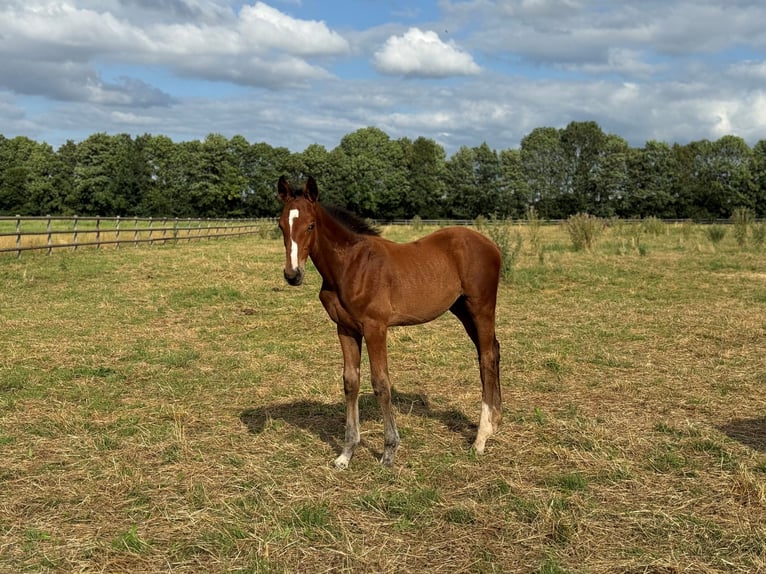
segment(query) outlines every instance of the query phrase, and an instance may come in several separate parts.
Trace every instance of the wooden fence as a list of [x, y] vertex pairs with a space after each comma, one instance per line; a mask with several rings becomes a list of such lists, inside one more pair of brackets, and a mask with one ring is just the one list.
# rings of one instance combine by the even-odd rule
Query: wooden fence
[[[19, 258], [23, 251], [46, 250], [49, 256], [54, 249], [69, 248], [113, 246], [117, 248], [125, 244], [133, 245], [187, 241], [256, 234], [262, 237], [271, 237], [276, 230], [276, 219], [229, 219], [112, 217], [14, 216], [0, 216], [0, 254], [15, 253]], [[423, 226], [476, 225], [476, 220], [417, 220]], [[413, 225], [415, 220], [388, 220], [374, 222], [379, 225]], [[539, 222], [548, 225], [561, 225], [565, 220], [547, 220]], [[731, 220], [696, 221], [696, 223], [731, 223]], [[664, 223], [682, 223], [690, 220], [663, 220]], [[644, 220], [619, 220], [624, 223], [640, 223]], [[528, 224], [527, 220], [513, 220], [517, 224]], [[489, 225], [495, 220], [488, 220]]]
[[126, 244], [152, 244], [239, 236], [252, 234], [269, 235], [276, 226], [275, 219], [203, 219], [116, 217], [0, 216], [0, 254], [15, 253], [19, 258], [23, 251], [46, 250], [49, 256], [54, 249], [76, 249], [88, 246], [98, 248], [109, 246], [117, 248]]

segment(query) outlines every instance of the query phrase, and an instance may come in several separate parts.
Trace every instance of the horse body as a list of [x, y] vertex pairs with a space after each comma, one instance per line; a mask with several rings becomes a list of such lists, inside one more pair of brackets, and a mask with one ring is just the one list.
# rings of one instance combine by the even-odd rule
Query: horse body
[[450, 310], [460, 319], [477, 349], [483, 390], [481, 417], [474, 448], [479, 454], [484, 451], [485, 441], [499, 425], [501, 417], [501, 401], [499, 381], [499, 345], [495, 336], [495, 310], [501, 260], [499, 251], [494, 243], [479, 233], [466, 228], [445, 228], [412, 243], [400, 244], [389, 241], [369, 232], [360, 233], [346, 226], [319, 204], [316, 184], [311, 177], [301, 195], [295, 193], [284, 178], [279, 178], [278, 193], [285, 206], [280, 221], [286, 252], [285, 278], [292, 286], [302, 283], [304, 262], [310, 257], [323, 279], [319, 297], [330, 318], [336, 323], [344, 360], [343, 379], [346, 398], [346, 435], [343, 451], [335, 461], [337, 467], [346, 468], [359, 441], [358, 394], [362, 339], [366, 343], [370, 363], [372, 384], [383, 414], [385, 445], [382, 463], [392, 465], [399, 439], [391, 403], [387, 358], [386, 336], [388, 327], [426, 323]]
[[[475, 284], [474, 278], [484, 275], [478, 269], [471, 273], [464, 272], [465, 266], [457, 265], [450, 255], [462, 241], [465, 234], [479, 235], [468, 229], [453, 228], [443, 230], [414, 243], [397, 244], [378, 237], [360, 236], [360, 240], [344, 253], [335, 253], [346, 262], [335, 281], [326, 281], [326, 287], [336, 292], [344, 309], [355, 317], [365, 317], [385, 322], [387, 326], [403, 326], [423, 323], [433, 320], [449, 309], [455, 301]], [[333, 265], [323, 266], [324, 246], [317, 245], [310, 255], [323, 278], [330, 276]], [[398, 261], [395, 267], [388, 263], [393, 260]], [[370, 300], [369, 293], [374, 293], [375, 297]]]

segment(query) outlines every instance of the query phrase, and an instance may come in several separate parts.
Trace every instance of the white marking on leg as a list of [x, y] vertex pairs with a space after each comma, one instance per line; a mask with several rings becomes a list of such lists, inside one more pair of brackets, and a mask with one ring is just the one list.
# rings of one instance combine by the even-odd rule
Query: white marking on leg
[[294, 221], [298, 218], [300, 214], [298, 209], [291, 209], [289, 213], [290, 239], [291, 237], [291, 249], [290, 253], [291, 257], [291, 265], [293, 270], [298, 269], [298, 246], [293, 237], [293, 227]]
[[349, 457], [345, 454], [342, 454], [336, 458], [334, 462], [335, 467], [340, 470], [344, 470], [347, 469], [350, 461]]
[[474, 448], [477, 454], [483, 454], [485, 443], [488, 437], [493, 433], [493, 429], [491, 413], [491, 409], [489, 405], [482, 401], [481, 413], [479, 426], [476, 438], [474, 444]]

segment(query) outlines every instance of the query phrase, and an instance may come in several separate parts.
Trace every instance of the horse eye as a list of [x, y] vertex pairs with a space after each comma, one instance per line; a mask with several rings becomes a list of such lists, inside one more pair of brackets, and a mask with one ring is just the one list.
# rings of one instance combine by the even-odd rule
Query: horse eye
[[309, 232], [314, 230], [315, 225], [316, 224], [312, 222], [308, 227], [307, 229]]

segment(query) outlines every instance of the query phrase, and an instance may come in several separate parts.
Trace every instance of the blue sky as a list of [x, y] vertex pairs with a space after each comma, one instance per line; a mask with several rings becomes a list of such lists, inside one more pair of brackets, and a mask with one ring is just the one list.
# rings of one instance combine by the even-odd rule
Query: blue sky
[[537, 126], [565, 127], [570, 121], [592, 120], [637, 147], [650, 140], [682, 143], [736, 134], [752, 145], [766, 135], [766, 3], [755, 0], [647, 0], [628, 2], [597, 0], [403, 0], [342, 2], [333, 0], [4, 0], [0, 4], [0, 135], [23, 135], [58, 147], [69, 139], [79, 141], [96, 132], [167, 135], [177, 141], [200, 139], [213, 132], [301, 151], [314, 142], [332, 150], [344, 135], [367, 126], [379, 127], [393, 138], [426, 136], [442, 144], [450, 155], [463, 145], [474, 147], [484, 142], [498, 150], [518, 147], [522, 138]]

